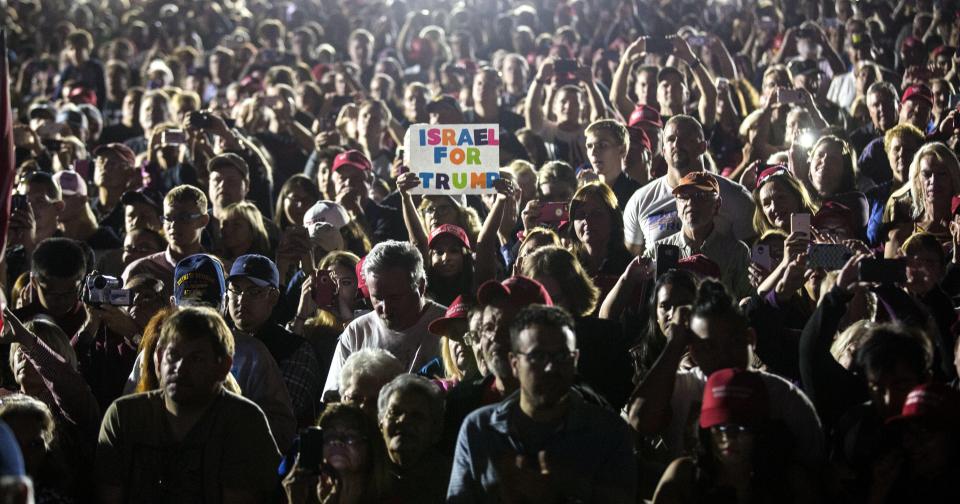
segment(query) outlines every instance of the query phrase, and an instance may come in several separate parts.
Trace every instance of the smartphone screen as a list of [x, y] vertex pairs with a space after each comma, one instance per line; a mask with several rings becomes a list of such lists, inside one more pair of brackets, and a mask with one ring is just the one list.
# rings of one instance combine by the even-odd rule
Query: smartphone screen
[[659, 277], [671, 269], [677, 269], [680, 257], [680, 250], [678, 246], [662, 244], [657, 246], [656, 253], [656, 276]]

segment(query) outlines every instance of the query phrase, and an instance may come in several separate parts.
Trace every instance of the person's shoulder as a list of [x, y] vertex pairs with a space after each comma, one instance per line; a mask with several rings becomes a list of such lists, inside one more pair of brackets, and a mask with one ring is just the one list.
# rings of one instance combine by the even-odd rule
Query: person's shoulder
[[503, 403], [494, 403], [474, 410], [465, 417], [463, 424], [465, 426], [469, 425], [471, 427], [466, 427], [464, 428], [481, 429], [487, 429], [492, 427], [492, 421], [497, 412], [498, 409], [502, 407]]
[[663, 197], [663, 193], [666, 187], [666, 176], [661, 176], [647, 183], [635, 191], [628, 202], [628, 207], [633, 206], [642, 206], [652, 201]]
[[439, 318], [445, 316], [447, 307], [432, 300], [428, 299], [425, 303], [427, 307], [423, 316], [430, 317], [431, 322], [434, 318]]
[[147, 414], [152, 411], [159, 410], [163, 404], [162, 390], [153, 390], [123, 396], [115, 400], [109, 407], [106, 414], [110, 414], [111, 409], [116, 414]]
[[241, 395], [222, 389], [221, 396], [217, 403], [219, 407], [227, 410], [231, 410], [231, 415], [237, 414], [250, 416], [256, 418], [265, 416], [262, 410], [256, 403]]
[[760, 375], [768, 392], [772, 398], [781, 397], [786, 397], [799, 399], [804, 402], [813, 405], [802, 390], [786, 379], [778, 375], [761, 370], [757, 371]]
[[726, 177], [714, 175], [719, 185], [722, 197], [730, 194], [738, 196], [743, 196], [752, 199], [752, 197], [746, 187], [741, 184]]

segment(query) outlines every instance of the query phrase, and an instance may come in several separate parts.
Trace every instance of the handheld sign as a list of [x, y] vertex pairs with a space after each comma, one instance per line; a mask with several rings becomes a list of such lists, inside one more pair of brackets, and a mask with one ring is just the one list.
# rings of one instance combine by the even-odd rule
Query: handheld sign
[[433, 125], [417, 124], [409, 127], [405, 136], [404, 162], [421, 180], [421, 185], [409, 192], [416, 194], [486, 194], [495, 192], [494, 183], [499, 177], [499, 153], [500, 133], [498, 124]]

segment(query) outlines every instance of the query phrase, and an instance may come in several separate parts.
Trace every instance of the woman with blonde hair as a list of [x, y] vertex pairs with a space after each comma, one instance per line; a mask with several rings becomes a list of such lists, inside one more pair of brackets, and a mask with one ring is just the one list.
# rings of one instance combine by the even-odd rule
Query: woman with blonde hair
[[951, 220], [951, 198], [960, 192], [960, 162], [954, 152], [945, 144], [937, 142], [924, 145], [918, 150], [910, 164], [909, 179], [901, 188], [891, 194], [884, 211], [884, 222], [887, 226], [888, 239], [886, 251], [889, 257], [894, 257], [901, 244], [910, 236], [916, 232], [926, 232], [935, 236], [943, 244], [950, 240], [949, 224]]
[[249, 254], [258, 254], [268, 256], [272, 256], [267, 232], [261, 212], [252, 202], [243, 201], [227, 206], [224, 210], [224, 217], [222, 221], [222, 252], [224, 259], [231, 261], [242, 255]]

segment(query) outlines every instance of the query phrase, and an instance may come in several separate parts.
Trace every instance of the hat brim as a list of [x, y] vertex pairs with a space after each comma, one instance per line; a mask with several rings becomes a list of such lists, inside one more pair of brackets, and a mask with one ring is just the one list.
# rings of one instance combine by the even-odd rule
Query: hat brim
[[672, 190], [672, 195], [677, 195], [681, 193], [694, 190], [714, 193], [718, 193], [717, 188], [708, 185], [694, 184], [687, 184], [685, 185], [680, 185], [676, 187]]
[[480, 304], [489, 304], [496, 299], [503, 297], [508, 298], [510, 295], [510, 290], [495, 280], [489, 280], [481, 285], [477, 292], [477, 299]]
[[458, 322], [467, 322], [466, 316], [461, 317], [446, 317], [434, 320], [429, 324], [427, 328], [430, 333], [440, 337], [445, 337], [459, 343], [463, 343], [463, 334], [449, 334], [453, 325]]
[[245, 274], [234, 274], [227, 277], [228, 282], [234, 279], [245, 278], [260, 287], [270, 287], [279, 288], [279, 286], [275, 285], [268, 281], [264, 280]]
[[432, 237], [428, 242], [428, 248], [432, 246], [435, 241], [445, 236], [449, 236], [455, 239], [458, 243], [469, 251], [472, 251], [470, 244], [461, 237], [454, 233], [449, 231], [445, 231], [437, 234]]

